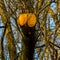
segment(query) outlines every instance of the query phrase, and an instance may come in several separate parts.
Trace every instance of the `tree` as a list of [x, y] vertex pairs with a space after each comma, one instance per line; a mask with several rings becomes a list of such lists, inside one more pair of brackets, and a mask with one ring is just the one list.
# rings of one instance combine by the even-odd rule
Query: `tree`
[[[3, 25], [1, 27], [0, 25], [1, 30], [3, 27], [3, 33], [1, 35], [0, 46], [1, 50], [0, 48], [1, 53], [0, 54], [2, 60], [8, 60], [6, 59], [11, 60], [33, 60], [37, 58], [34, 57], [35, 53], [39, 55], [37, 57], [41, 60], [43, 60], [45, 58], [46, 60], [50, 60], [49, 59], [49, 55], [51, 60], [54, 60], [52, 59], [57, 60], [59, 56], [58, 52], [60, 49], [59, 43], [58, 42], [60, 39], [60, 32], [59, 34], [60, 30], [60, 10], [59, 5], [60, 7], [60, 1], [58, 0], [0, 0], [0, 21], [1, 21]], [[33, 13], [36, 17], [37, 23], [34, 25], [36, 26], [30, 27], [27, 25], [22, 26], [18, 25], [17, 20], [19, 15], [24, 14], [24, 13], [29, 14], [29, 13]], [[54, 7], [51, 6], [55, 6], [52, 4], [55, 4], [56, 7], [54, 11]]]

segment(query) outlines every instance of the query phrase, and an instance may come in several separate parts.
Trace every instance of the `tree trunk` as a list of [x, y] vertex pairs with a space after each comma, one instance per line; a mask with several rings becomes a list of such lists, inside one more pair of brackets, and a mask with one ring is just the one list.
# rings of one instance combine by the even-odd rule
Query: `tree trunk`
[[34, 57], [34, 53], [35, 43], [34, 32], [35, 34], [35, 28], [34, 27], [32, 28], [26, 27], [22, 27], [22, 30], [25, 36], [26, 37], [23, 37], [22, 41], [23, 49], [22, 56], [22, 60], [34, 60], [33, 57]]

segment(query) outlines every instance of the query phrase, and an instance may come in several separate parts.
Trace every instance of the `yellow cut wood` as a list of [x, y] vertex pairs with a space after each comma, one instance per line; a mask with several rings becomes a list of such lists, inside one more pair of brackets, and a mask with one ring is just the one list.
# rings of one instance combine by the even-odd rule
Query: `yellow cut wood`
[[20, 14], [18, 18], [17, 23], [22, 26], [26, 24], [27, 20], [27, 14], [23, 13], [25, 14]]
[[32, 15], [27, 18], [29, 18], [27, 23], [29, 27], [34, 27], [36, 23], [37, 22], [36, 17], [34, 14], [30, 14]]
[[28, 27], [34, 27], [37, 21], [36, 22], [36, 18], [35, 14], [29, 13], [23, 13], [25, 14], [20, 14], [17, 20], [17, 23], [22, 26], [24, 26], [27, 22]]

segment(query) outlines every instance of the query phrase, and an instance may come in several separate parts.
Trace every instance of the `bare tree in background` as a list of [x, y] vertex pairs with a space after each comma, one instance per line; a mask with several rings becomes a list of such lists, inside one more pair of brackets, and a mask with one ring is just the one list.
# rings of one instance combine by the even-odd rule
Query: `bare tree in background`
[[[1, 33], [0, 44], [0, 59], [3, 60], [8, 60], [6, 59], [11, 60], [33, 60], [37, 59], [42, 60], [44, 59], [47, 60], [51, 59], [49, 60], [58, 60], [60, 56], [59, 57], [60, 53], [60, 42], [59, 44], [60, 38], [60, 0], [0, 0], [0, 21], [1, 21], [3, 25], [1, 27], [0, 25], [0, 29], [3, 29], [3, 32]], [[24, 26], [22, 27], [17, 24], [17, 20], [18, 16], [22, 13], [33, 13], [35, 14], [37, 18], [37, 22], [35, 26], [31, 28], [27, 26]], [[52, 3], [53, 4], [55, 4], [55, 8], [53, 9]], [[53, 19], [54, 24], [51, 24], [51, 22]], [[39, 58], [36, 58], [35, 53], [39, 56], [36, 56]], [[20, 46], [18, 45], [21, 44]]]

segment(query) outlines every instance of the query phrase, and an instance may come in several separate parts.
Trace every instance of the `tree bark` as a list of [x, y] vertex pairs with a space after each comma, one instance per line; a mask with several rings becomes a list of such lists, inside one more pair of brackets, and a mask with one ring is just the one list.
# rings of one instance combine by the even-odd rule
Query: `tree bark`
[[22, 41], [23, 49], [22, 56], [22, 60], [34, 60], [34, 54], [35, 42], [34, 33], [35, 35], [35, 28], [34, 27], [32, 28], [26, 27], [22, 27], [22, 32], [24, 33], [25, 37], [23, 37]]
[[9, 54], [10, 60], [14, 60], [16, 56], [16, 47], [14, 41], [13, 33], [12, 32], [10, 23], [8, 23], [6, 30], [7, 43]]

